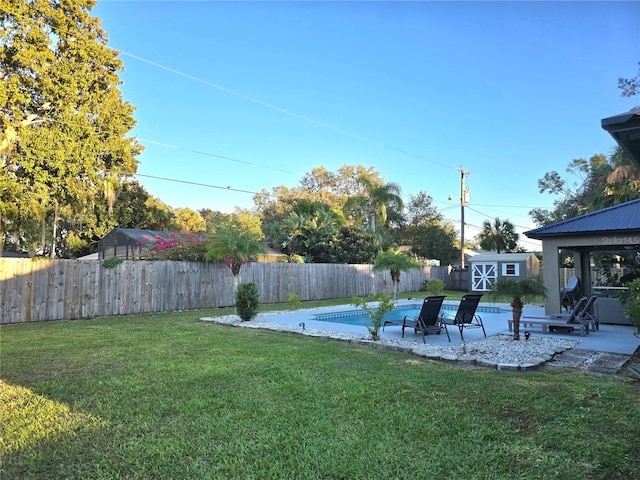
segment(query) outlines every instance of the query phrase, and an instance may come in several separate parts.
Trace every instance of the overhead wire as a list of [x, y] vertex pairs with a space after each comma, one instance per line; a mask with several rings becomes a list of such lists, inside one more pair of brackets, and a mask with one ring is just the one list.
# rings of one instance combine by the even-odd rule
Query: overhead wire
[[236, 159], [229, 157], [199, 150], [168, 144], [147, 139], [140, 138], [140, 141], [151, 144], [168, 148], [185, 151], [196, 154], [206, 156], [222, 159], [259, 168], [293, 174], [295, 172], [266, 165], [260, 165], [252, 162]]
[[258, 192], [234, 188], [231, 186], [222, 186], [190, 181], [157, 176], [145, 174], [135, 173], [134, 176], [138, 177], [142, 177], [178, 183], [187, 184], [217, 189], [257, 195], [269, 196], [273, 196], [275, 195], [264, 192]]
[[[459, 170], [455, 167], [390, 145], [385, 143], [350, 131], [293, 111], [209, 81], [123, 50], [113, 49], [117, 52], [128, 57], [180, 76], [218, 90], [290, 116], [336, 132], [392, 151], [428, 162], [445, 168]], [[168, 148], [176, 149], [248, 165], [289, 173], [295, 173], [288, 170], [265, 166], [261, 166], [254, 163], [240, 160], [225, 156], [203, 151], [169, 144], [148, 139], [141, 139], [141, 141]], [[181, 183], [252, 194], [264, 194], [264, 193], [229, 187], [226, 187], [164, 177], [141, 174], [135, 174], [137, 176]], [[467, 206], [471, 210], [488, 218], [492, 217]], [[458, 206], [454, 205], [441, 210], [445, 211]], [[521, 206], [517, 208], [531, 208]]]
[[274, 110], [293, 117], [365, 142], [371, 144], [391, 150], [401, 154], [414, 157], [448, 169], [457, 169], [456, 167], [425, 157], [421, 155], [403, 150], [374, 139], [370, 138], [313, 118], [256, 98], [209, 81], [181, 71], [176, 69], [122, 50], [117, 50], [123, 55], [194, 81], [198, 82], [207, 86]]

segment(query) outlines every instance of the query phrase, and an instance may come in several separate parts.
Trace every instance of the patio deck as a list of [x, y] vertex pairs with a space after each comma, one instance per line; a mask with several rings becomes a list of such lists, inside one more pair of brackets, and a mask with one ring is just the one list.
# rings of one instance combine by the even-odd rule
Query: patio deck
[[[632, 355], [640, 346], [640, 338], [633, 335], [635, 326], [615, 325], [600, 323], [600, 329], [585, 336], [581, 336], [579, 332], [567, 333], [563, 332], [543, 333], [540, 328], [531, 328], [530, 332], [532, 336], [547, 336], [555, 338], [564, 338], [579, 341], [578, 349], [627, 355]], [[334, 307], [326, 307], [318, 309], [292, 311], [261, 317], [261, 321], [297, 326], [304, 322], [306, 328], [318, 329], [367, 335], [368, 331], [364, 325], [351, 325], [315, 320], [316, 314], [359, 309], [352, 306], [345, 305]], [[497, 305], [505, 310], [501, 313], [480, 313], [488, 336], [499, 334], [513, 335], [508, 328], [508, 322], [512, 317], [511, 307], [507, 305], [481, 302], [480, 306], [495, 308]], [[460, 336], [455, 328], [450, 328], [451, 344], [445, 334], [437, 335], [428, 335], [426, 341], [431, 345], [453, 346], [462, 344]], [[401, 326], [389, 325], [381, 335], [383, 339], [401, 339]], [[539, 317], [544, 317], [544, 307], [526, 306], [522, 316]], [[467, 342], [483, 337], [481, 329], [465, 329], [464, 335]], [[422, 336], [407, 329], [404, 341], [414, 341], [422, 343]], [[413, 301], [400, 300], [398, 306], [417, 302]], [[521, 333], [526, 329], [521, 328]]]

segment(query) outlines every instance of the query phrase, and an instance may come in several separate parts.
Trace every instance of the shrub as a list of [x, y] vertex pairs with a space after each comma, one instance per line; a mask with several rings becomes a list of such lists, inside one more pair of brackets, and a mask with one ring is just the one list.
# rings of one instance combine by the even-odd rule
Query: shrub
[[286, 296], [287, 302], [289, 306], [289, 309], [294, 310], [300, 307], [301, 303], [300, 299], [298, 295], [292, 292], [288, 292]]
[[[371, 336], [371, 339], [375, 341], [380, 340], [380, 330], [384, 316], [396, 307], [396, 303], [391, 295], [379, 294], [366, 298], [354, 297], [353, 302], [354, 306], [362, 308], [367, 314], [371, 320], [372, 326], [366, 326]], [[376, 307], [369, 305], [370, 302], [378, 302]]]
[[258, 288], [256, 282], [245, 282], [238, 284], [235, 294], [235, 300], [236, 312], [242, 321], [248, 321], [254, 318], [257, 314], [259, 302]]
[[110, 269], [115, 267], [120, 264], [123, 263], [124, 259], [117, 257], [109, 257], [111, 258], [106, 258], [103, 262], [103, 266]]
[[444, 281], [440, 279], [432, 279], [425, 281], [422, 287], [422, 290], [427, 291], [430, 295], [434, 296], [439, 295], [444, 291], [445, 285]]
[[201, 262], [205, 260], [205, 256], [208, 246], [206, 238], [202, 235], [189, 233], [177, 233], [171, 232], [168, 238], [157, 238], [154, 242], [150, 249], [148, 257], [151, 259], [161, 260], [188, 261]]
[[631, 318], [636, 327], [635, 335], [640, 336], [640, 278], [628, 283], [628, 291], [620, 293], [619, 297], [624, 308], [625, 314]]

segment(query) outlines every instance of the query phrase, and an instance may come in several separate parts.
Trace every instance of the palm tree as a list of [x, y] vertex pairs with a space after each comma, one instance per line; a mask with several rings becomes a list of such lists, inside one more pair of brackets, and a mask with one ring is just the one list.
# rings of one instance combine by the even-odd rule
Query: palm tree
[[640, 198], [640, 169], [626, 152], [618, 145], [613, 151], [609, 158], [609, 162], [600, 169], [591, 173], [589, 180], [589, 186], [585, 192], [586, 201], [591, 211], [597, 210]]
[[540, 297], [546, 296], [546, 290], [539, 278], [517, 278], [519, 279], [500, 277], [493, 285], [490, 295], [495, 302], [499, 297], [511, 297], [511, 308], [512, 306], [514, 340], [520, 340], [520, 321], [524, 305]]
[[393, 208], [400, 211], [405, 207], [400, 196], [401, 192], [401, 188], [398, 184], [391, 182], [384, 184], [372, 181], [369, 177], [361, 176], [358, 179], [358, 183], [362, 186], [363, 190], [362, 194], [350, 196], [345, 203], [343, 208], [345, 212], [349, 212], [354, 213], [361, 212], [360, 215], [368, 217], [370, 229], [375, 233], [376, 229], [376, 217], [379, 217], [382, 222], [386, 222], [388, 209]]
[[230, 268], [234, 278], [234, 292], [236, 291], [239, 280], [240, 271], [242, 266], [250, 261], [255, 259], [258, 254], [266, 252], [266, 248], [262, 239], [257, 237], [254, 233], [248, 230], [244, 230], [235, 225], [230, 224], [219, 227], [216, 231], [205, 255], [205, 260], [210, 261], [224, 262]]
[[505, 252], [513, 252], [517, 247], [517, 243], [519, 236], [515, 231], [514, 225], [508, 220], [502, 221], [498, 218], [495, 218], [493, 225], [489, 220], [485, 220], [483, 224], [483, 231], [479, 234], [480, 246], [486, 250], [494, 250], [498, 253]]
[[290, 256], [298, 253], [297, 249], [299, 240], [302, 238], [303, 234], [304, 226], [307, 220], [306, 215], [300, 214], [294, 211], [290, 212], [288, 217], [283, 220], [282, 225], [284, 229], [287, 233], [287, 237], [282, 246], [288, 249]]
[[393, 299], [396, 300], [398, 295], [401, 271], [407, 271], [420, 266], [415, 260], [403, 253], [396, 251], [390, 249], [390, 250], [379, 253], [375, 260], [373, 269], [374, 271], [385, 270], [390, 270], [394, 291]]

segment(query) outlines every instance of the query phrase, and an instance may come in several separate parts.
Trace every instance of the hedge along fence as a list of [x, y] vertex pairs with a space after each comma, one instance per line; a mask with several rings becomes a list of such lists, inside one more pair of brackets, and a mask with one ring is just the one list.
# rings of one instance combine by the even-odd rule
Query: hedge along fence
[[[113, 268], [106, 268], [101, 260], [61, 260], [0, 258], [0, 324], [97, 317], [102, 316], [225, 307], [233, 305], [233, 276], [227, 267], [219, 264], [169, 261], [124, 261]], [[257, 282], [261, 303], [284, 303], [288, 292], [296, 293], [302, 301], [365, 296], [375, 293], [394, 293], [389, 271], [373, 272], [373, 265], [261, 263], [252, 263], [242, 266], [240, 282]], [[447, 281], [449, 267], [425, 267], [401, 273], [400, 291], [418, 291], [426, 279], [437, 278]]]

